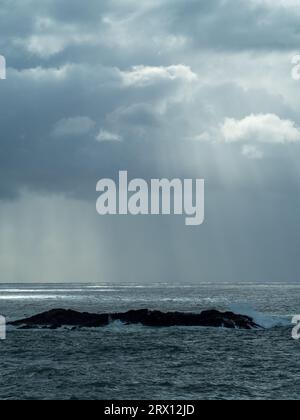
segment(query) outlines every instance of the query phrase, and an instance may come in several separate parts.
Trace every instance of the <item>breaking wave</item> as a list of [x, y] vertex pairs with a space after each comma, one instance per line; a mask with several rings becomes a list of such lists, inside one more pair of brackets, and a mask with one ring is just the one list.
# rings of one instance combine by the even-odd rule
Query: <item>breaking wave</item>
[[269, 329], [277, 327], [287, 327], [291, 325], [291, 321], [290, 317], [262, 313], [250, 307], [246, 304], [231, 304], [230, 308], [233, 312], [248, 316], [253, 319], [255, 323], [266, 329]]

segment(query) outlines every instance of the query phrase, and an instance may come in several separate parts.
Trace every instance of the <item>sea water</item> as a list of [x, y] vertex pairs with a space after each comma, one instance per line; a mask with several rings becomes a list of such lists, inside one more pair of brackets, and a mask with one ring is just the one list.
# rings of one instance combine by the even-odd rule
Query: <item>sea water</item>
[[202, 284], [198, 285], [138, 284], [99, 285], [79, 284], [52, 284], [0, 285], [0, 314], [9, 321], [29, 316], [55, 308], [62, 308], [93, 312], [112, 312], [145, 308], [166, 311], [185, 311], [200, 312], [207, 309], [231, 310], [239, 313], [251, 315], [265, 330], [243, 331], [208, 328], [194, 328], [180, 327], [156, 329], [137, 325], [124, 327], [119, 321], [103, 328], [75, 330], [20, 330], [8, 327], [6, 340], [0, 342], [0, 399], [198, 399], [300, 399], [300, 342], [292, 339], [292, 317], [300, 313], [300, 285], [260, 284]]

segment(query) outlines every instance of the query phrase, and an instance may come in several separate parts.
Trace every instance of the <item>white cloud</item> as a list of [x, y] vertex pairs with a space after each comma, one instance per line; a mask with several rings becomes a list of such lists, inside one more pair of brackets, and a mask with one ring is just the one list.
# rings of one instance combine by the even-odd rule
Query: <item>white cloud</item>
[[88, 117], [80, 116], [79, 117], [67, 118], [61, 120], [56, 123], [53, 132], [54, 136], [57, 137], [78, 136], [87, 134], [95, 127], [95, 122]]
[[210, 132], [206, 131], [198, 135], [191, 137], [190, 137], [187, 139], [191, 141], [204, 142], [211, 142], [212, 140], [212, 134]]
[[276, 114], [252, 114], [243, 119], [239, 120], [230, 118], [226, 118], [225, 121], [221, 127], [222, 140], [227, 143], [242, 142], [254, 142], [276, 144], [282, 144], [300, 142], [300, 130], [293, 121], [281, 119]]
[[275, 0], [277, 1], [271, 0], [251, 0], [251, 2], [257, 5], [266, 5], [274, 9], [275, 8], [279, 7], [284, 7], [288, 9], [290, 8], [299, 7], [300, 3], [300, 0]]
[[14, 41], [16, 45], [20, 45], [32, 54], [36, 55], [43, 58], [48, 58], [62, 52], [66, 48], [70, 46], [93, 45], [97, 44], [97, 39], [95, 35], [86, 31], [83, 34], [76, 25], [66, 24], [62, 25], [58, 22], [49, 18], [44, 18], [36, 17], [34, 28], [34, 33], [30, 36], [24, 39], [17, 38]]
[[96, 140], [99, 142], [118, 142], [122, 141], [122, 137], [119, 135], [115, 133], [110, 132], [105, 130], [100, 130], [97, 136], [96, 135]]
[[51, 80], [58, 80], [56, 81], [67, 79], [68, 73], [72, 70], [74, 66], [66, 64], [64, 66], [56, 68], [51, 68], [37, 67], [26, 69], [20, 71], [13, 69], [12, 74], [16, 77], [20, 79], [27, 79], [29, 80], [43, 82], [43, 83], [48, 82]]
[[21, 41], [19, 43], [26, 47], [29, 52], [40, 57], [44, 58], [48, 58], [62, 52], [66, 48], [73, 45], [77, 46], [84, 45], [95, 44], [93, 38], [88, 35], [86, 36], [82, 36], [76, 35], [70, 36], [54, 34], [50, 34], [46, 35], [35, 35], [28, 38], [25, 42]]
[[192, 82], [198, 79], [197, 75], [193, 72], [189, 66], [181, 65], [174, 65], [167, 67], [161, 66], [157, 67], [153, 66], [146, 66], [142, 65], [140, 66], [134, 66], [131, 71], [121, 72], [122, 79], [125, 86], [142, 86], [140, 87], [151, 85], [161, 81], [171, 81], [180, 80], [186, 82]]
[[58, 53], [64, 50], [66, 43], [64, 39], [58, 36], [50, 35], [35, 35], [31, 37], [26, 41], [26, 46], [29, 52], [37, 55], [43, 57], [49, 57]]

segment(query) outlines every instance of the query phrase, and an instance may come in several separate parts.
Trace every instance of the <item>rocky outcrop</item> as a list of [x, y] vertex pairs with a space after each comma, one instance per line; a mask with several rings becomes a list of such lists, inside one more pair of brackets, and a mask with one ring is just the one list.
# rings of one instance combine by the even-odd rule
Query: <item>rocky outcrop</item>
[[14, 326], [27, 329], [34, 328], [44, 328], [55, 329], [63, 326], [74, 327], [83, 327], [87, 328], [96, 327], [104, 327], [114, 321], [120, 321], [126, 325], [135, 324], [140, 324], [150, 327], [163, 327], [182, 326], [191, 327], [195, 326], [204, 327], [220, 327], [232, 329], [256, 329], [261, 327], [254, 322], [252, 318], [242, 315], [238, 315], [231, 312], [220, 312], [216, 310], [205, 311], [199, 314], [186, 313], [180, 312], [164, 313], [159, 311], [141, 310], [134, 310], [124, 313], [100, 314], [83, 313], [70, 310], [60, 309], [55, 309], [29, 318], [16, 321], [10, 324]]

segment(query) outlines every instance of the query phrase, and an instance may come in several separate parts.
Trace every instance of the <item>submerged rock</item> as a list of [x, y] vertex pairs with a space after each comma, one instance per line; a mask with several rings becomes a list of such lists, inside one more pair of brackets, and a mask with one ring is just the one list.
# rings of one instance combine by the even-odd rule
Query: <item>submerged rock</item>
[[183, 326], [190, 327], [194, 326], [205, 327], [220, 327], [232, 329], [256, 329], [261, 327], [255, 323], [253, 319], [247, 316], [235, 314], [231, 312], [220, 312], [216, 310], [205, 311], [199, 314], [176, 312], [163, 313], [159, 311], [141, 310], [134, 310], [124, 313], [100, 314], [83, 313], [70, 310], [60, 309], [56, 309], [28, 318], [9, 323], [15, 327], [28, 328], [45, 327], [51, 329], [56, 329], [61, 326], [80, 327], [90, 328], [95, 327], [104, 327], [115, 321], [120, 321], [126, 325], [139, 324], [150, 327], [162, 327]]

